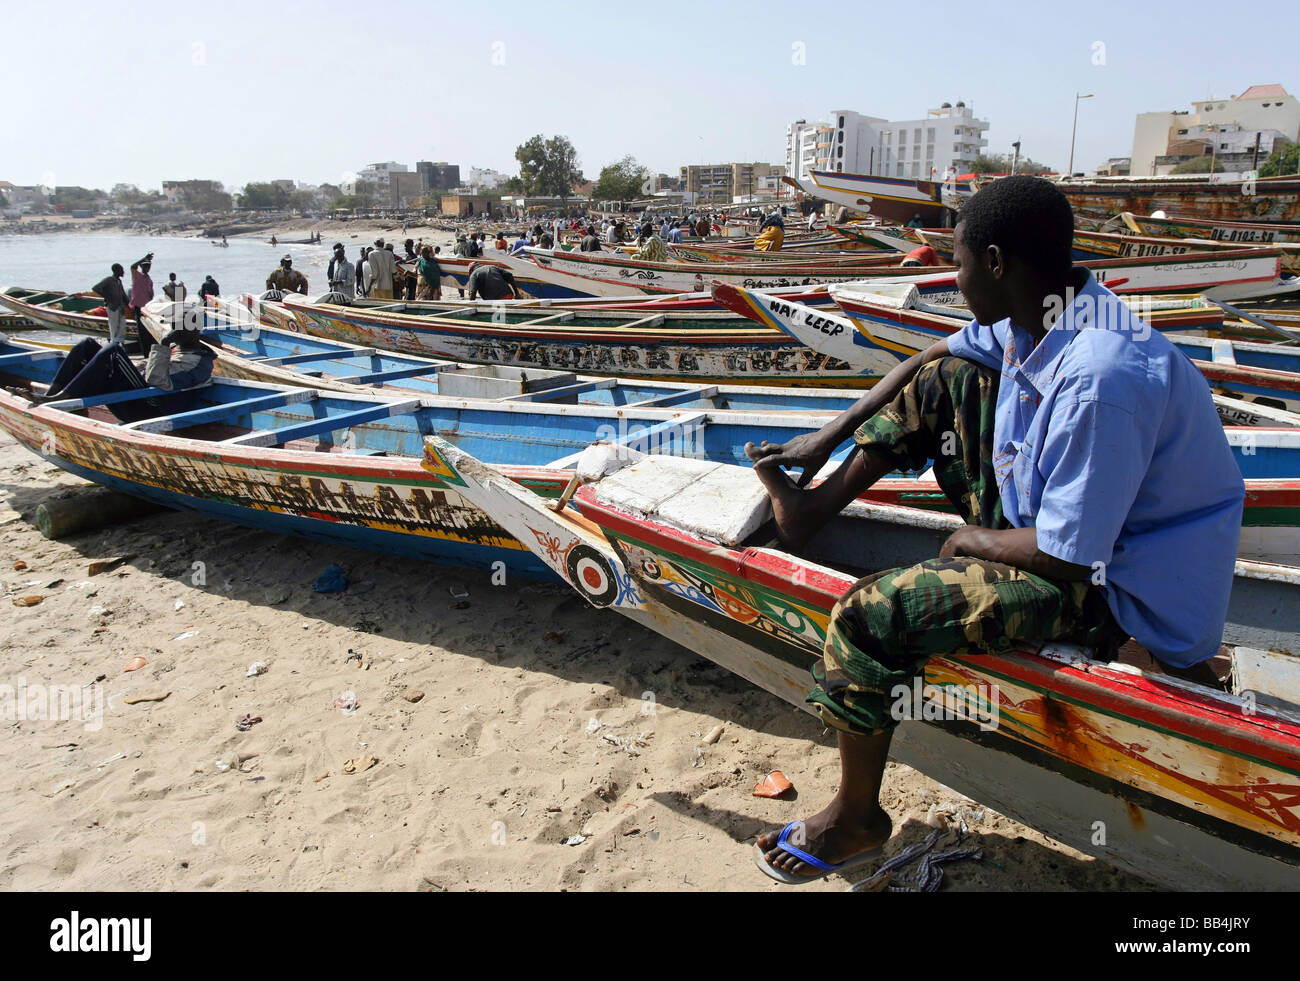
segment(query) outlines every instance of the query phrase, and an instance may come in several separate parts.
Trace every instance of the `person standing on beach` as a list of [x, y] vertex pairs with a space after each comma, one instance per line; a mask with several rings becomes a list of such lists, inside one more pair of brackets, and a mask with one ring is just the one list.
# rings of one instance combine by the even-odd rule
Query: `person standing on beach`
[[126, 273], [119, 263], [114, 263], [111, 268], [111, 274], [92, 287], [92, 291], [104, 300], [109, 326], [109, 343], [124, 343], [126, 336], [126, 317], [127, 295], [120, 278]]
[[130, 296], [130, 302], [134, 317], [141, 354], [147, 354], [153, 342], [152, 337], [143, 327], [141, 320], [141, 309], [154, 299], [154, 285], [149, 273], [154, 253], [150, 252], [144, 257], [131, 265], [132, 281]]
[[466, 286], [469, 292], [469, 298], [472, 302], [480, 296], [487, 300], [513, 299], [518, 295], [515, 279], [511, 272], [498, 266], [471, 262], [469, 268], [469, 276]]
[[345, 257], [345, 246], [341, 243], [336, 243], [333, 247], [333, 256], [327, 268], [327, 277], [330, 291], [343, 294], [350, 300], [355, 298], [355, 271], [353, 263]]
[[368, 256], [371, 251], [370, 247], [362, 246], [360, 255], [355, 265], [355, 285], [357, 296], [366, 298], [369, 294], [369, 284], [368, 280], [369, 272]]
[[369, 271], [367, 296], [379, 299], [394, 299], [394, 282], [397, 269], [395, 255], [386, 248], [382, 238], [377, 238], [367, 260]]
[[412, 301], [416, 298], [418, 276], [415, 266], [419, 258], [412, 239], [406, 238], [404, 245], [404, 255], [402, 261], [408, 264], [402, 268], [404, 291], [405, 300]]
[[266, 286], [267, 290], [278, 290], [282, 292], [297, 292], [305, 295], [308, 290], [308, 282], [305, 276], [292, 268], [292, 255], [286, 254], [281, 259], [280, 266], [267, 277]]
[[580, 251], [585, 252], [597, 252], [602, 251], [601, 244], [596, 232], [594, 225], [587, 225], [586, 234], [581, 241], [580, 246]]
[[441, 270], [434, 256], [434, 248], [425, 244], [421, 249], [417, 265], [418, 279], [416, 299], [421, 300], [436, 300], [441, 299]]
[[[779, 444], [744, 447], [771, 499], [778, 538], [793, 551], [887, 473], [932, 468], [940, 487], [966, 523], [946, 539], [936, 558], [862, 578], [834, 605], [807, 701], [838, 739], [842, 773], [835, 798], [820, 813], [758, 837], [755, 860], [765, 874], [793, 885], [867, 863], [892, 835], [892, 821], [879, 799], [891, 738], [900, 718], [896, 692], [916, 682], [931, 656], [1003, 655], [1018, 641], [1063, 641], [1091, 647], [1106, 662], [1132, 637], [1170, 674], [1194, 682], [1219, 684], [1206, 662], [1219, 652], [1240, 540], [1245, 487], [1203, 374], [1170, 341], [1143, 322], [1086, 268], [1072, 266], [1074, 219], [1070, 203], [1054, 182], [1013, 175], [981, 189], [962, 208], [953, 234], [958, 286], [974, 319], [965, 327], [895, 367], [860, 401], [819, 431]], [[803, 489], [844, 441], [851, 438], [851, 452], [832, 474], [812, 489]], [[782, 468], [801, 470], [797, 484]]]

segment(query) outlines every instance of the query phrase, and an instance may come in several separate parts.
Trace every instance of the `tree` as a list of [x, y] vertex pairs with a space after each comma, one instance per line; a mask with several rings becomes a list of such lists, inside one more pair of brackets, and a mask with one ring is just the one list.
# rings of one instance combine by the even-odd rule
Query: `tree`
[[1294, 143], [1281, 149], [1275, 150], [1259, 168], [1259, 177], [1270, 177], [1295, 174], [1300, 172], [1300, 144]]
[[592, 192], [593, 199], [604, 201], [621, 201], [632, 200], [643, 196], [642, 189], [651, 172], [636, 161], [634, 157], [628, 155], [617, 162], [602, 169]]
[[220, 182], [214, 182], [210, 188], [201, 190], [189, 189], [182, 191], [180, 200], [185, 209], [194, 212], [210, 212], [227, 211], [231, 209], [233, 203], [231, 194], [225, 192]]
[[[1014, 159], [1012, 155], [995, 153], [986, 155], [982, 154], [977, 157], [971, 169], [973, 173], [982, 174], [989, 173], [1006, 174], [1010, 173]], [[1039, 174], [1056, 173], [1055, 169], [1026, 157], [1022, 157], [1015, 161], [1015, 169], [1017, 174]]]
[[370, 207], [370, 199], [365, 196], [357, 194], [350, 195], [341, 195], [333, 199], [330, 203], [330, 208], [336, 210], [362, 210]]
[[100, 201], [104, 200], [107, 196], [102, 190], [93, 190], [77, 186], [58, 186], [49, 199], [49, 203], [59, 212], [64, 213], [76, 210], [96, 210]]
[[1213, 172], [1223, 172], [1225, 168], [1210, 153], [1187, 158], [1178, 164], [1168, 173], [1173, 174], [1200, 174], [1210, 172], [1213, 165]]
[[562, 206], [567, 208], [567, 198], [572, 195], [574, 185], [585, 180], [578, 166], [577, 151], [566, 137], [557, 135], [548, 140], [539, 134], [531, 138], [516, 149], [515, 156], [520, 165], [520, 179], [526, 195], [555, 196], [561, 198]]
[[248, 183], [237, 199], [240, 207], [248, 209], [266, 209], [285, 210], [291, 193], [282, 186], [272, 183]]
[[506, 179], [500, 190], [506, 193], [525, 194], [525, 187], [521, 178], [517, 176], [513, 176]]

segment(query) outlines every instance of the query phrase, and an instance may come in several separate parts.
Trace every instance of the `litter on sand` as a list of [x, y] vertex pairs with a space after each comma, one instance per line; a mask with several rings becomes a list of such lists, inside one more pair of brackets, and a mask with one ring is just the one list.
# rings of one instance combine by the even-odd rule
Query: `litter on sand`
[[237, 730], [242, 732], [250, 730], [252, 726], [263, 721], [261, 717], [252, 716], [251, 714], [246, 714], [243, 718], [236, 722], [235, 726]]
[[338, 564], [332, 564], [318, 577], [313, 586], [314, 591], [324, 594], [334, 594], [343, 592], [347, 589], [348, 583], [343, 570]]
[[780, 770], [774, 770], [766, 776], [756, 786], [751, 795], [758, 797], [771, 798], [777, 798], [794, 789], [791, 782]]
[[348, 691], [343, 693], [334, 700], [334, 707], [342, 710], [346, 713], [351, 713], [355, 711], [359, 704], [357, 697], [353, 691]]
[[343, 765], [343, 772], [350, 774], [364, 771], [376, 765], [378, 761], [376, 757], [372, 755], [366, 755], [347, 760]]
[[[935, 847], [946, 832], [939, 828], [930, 833], [924, 841], [913, 843], [896, 856], [883, 863], [871, 876], [849, 887], [851, 892], [936, 892], [943, 881], [942, 864], [965, 860], [981, 860], [982, 849], [954, 847], [944, 852], [936, 852]], [[919, 859], [915, 873], [906, 876], [897, 874]], [[959, 828], [950, 844], [960, 846], [965, 836]]]

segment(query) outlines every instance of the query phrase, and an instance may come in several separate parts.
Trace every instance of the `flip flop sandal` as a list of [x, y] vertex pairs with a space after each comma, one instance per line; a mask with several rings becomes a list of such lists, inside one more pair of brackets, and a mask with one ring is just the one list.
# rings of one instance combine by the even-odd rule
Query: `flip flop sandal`
[[881, 854], [883, 846], [871, 849], [841, 863], [835, 864], [828, 863], [790, 844], [788, 839], [791, 833], [802, 822], [794, 821], [786, 825], [779, 835], [776, 847], [820, 871], [815, 875], [796, 875], [774, 866], [766, 860], [766, 853], [756, 844], [754, 849], [756, 862], [760, 869], [772, 879], [787, 885], [799, 885], [818, 880], [834, 872], [843, 872], [875, 861]]

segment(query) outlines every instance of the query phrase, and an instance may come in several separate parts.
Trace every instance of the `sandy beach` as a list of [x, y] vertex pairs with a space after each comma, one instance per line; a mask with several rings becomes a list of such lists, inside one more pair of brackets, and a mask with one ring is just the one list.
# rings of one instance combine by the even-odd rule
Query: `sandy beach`
[[[494, 587], [486, 575], [263, 533], [171, 511], [56, 542], [44, 539], [30, 520], [41, 501], [85, 484], [0, 436], [0, 540], [3, 544], [5, 684], [97, 686], [104, 698], [102, 723], [6, 719], [0, 755], [7, 805], [0, 820], [5, 849], [0, 888], [8, 890], [780, 890], [752, 864], [756, 835], [819, 808], [832, 796], [839, 775], [834, 741], [812, 717], [611, 612], [596, 612], [562, 587], [517, 581]], [[965, 820], [983, 859], [947, 865], [946, 890], [1141, 890], [1149, 885], [971, 802], [905, 766], [890, 763], [883, 798], [896, 824], [887, 857], [931, 833], [926, 818], [947, 809]], [[758, 779], [781, 769], [797, 787], [794, 799], [767, 800], [750, 795]], [[314, 592], [311, 584], [332, 562], [343, 566], [351, 586], [337, 598]], [[848, 882], [835, 875], [804, 889], [841, 891]], [[125, 556], [121, 565], [91, 576], [91, 562]], [[335, 699], [351, 691], [356, 710], [335, 708]], [[42, 595], [40, 604], [20, 608], [14, 598]], [[262, 719], [245, 732], [235, 727], [246, 715]], [[123, 671], [136, 656], [148, 662], [134, 673]], [[266, 673], [248, 676], [254, 661], [266, 662]], [[718, 724], [726, 724], [716, 743], [705, 739]]]

